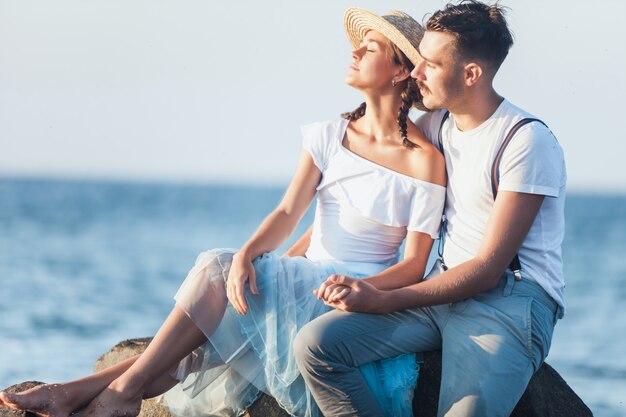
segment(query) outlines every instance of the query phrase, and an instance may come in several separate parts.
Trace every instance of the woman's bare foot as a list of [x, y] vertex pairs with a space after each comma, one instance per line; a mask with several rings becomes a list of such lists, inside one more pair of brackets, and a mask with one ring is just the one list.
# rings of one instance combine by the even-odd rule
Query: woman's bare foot
[[141, 409], [142, 393], [130, 395], [124, 390], [116, 387], [114, 382], [96, 397], [79, 413], [80, 417], [134, 417], [138, 415]]
[[0, 404], [15, 409], [25, 410], [44, 417], [68, 417], [74, 410], [74, 406], [70, 396], [62, 384], [48, 384], [35, 387], [19, 393], [0, 392]]

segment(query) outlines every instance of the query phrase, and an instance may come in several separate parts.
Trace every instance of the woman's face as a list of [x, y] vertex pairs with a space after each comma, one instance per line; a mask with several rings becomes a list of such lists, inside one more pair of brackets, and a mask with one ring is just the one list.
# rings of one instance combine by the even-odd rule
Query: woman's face
[[369, 30], [362, 40], [360, 46], [352, 52], [353, 59], [348, 71], [346, 79], [347, 84], [360, 90], [370, 90], [375, 91], [379, 90], [392, 89], [392, 79], [402, 72], [402, 67], [393, 61], [393, 52], [389, 40], [377, 31]]

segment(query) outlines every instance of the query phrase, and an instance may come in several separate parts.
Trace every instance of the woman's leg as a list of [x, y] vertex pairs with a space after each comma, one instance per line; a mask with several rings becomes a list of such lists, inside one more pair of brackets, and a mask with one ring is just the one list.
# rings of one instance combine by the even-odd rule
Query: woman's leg
[[[207, 340], [206, 336], [180, 307], [176, 306], [170, 314], [148, 347], [130, 367], [121, 375], [107, 386], [81, 413], [86, 416], [134, 416], [139, 413], [142, 399], [147, 395], [153, 396], [160, 394], [171, 387], [166, 384], [162, 387], [154, 386], [157, 381], [192, 351], [201, 345]], [[222, 301], [210, 306], [212, 320], [210, 328], [211, 332], [219, 325], [225, 309], [226, 303], [225, 297]], [[222, 297], [212, 297], [216, 299]]]
[[[13, 394], [4, 392], [0, 393], [0, 404], [13, 408], [27, 410], [40, 415], [65, 417], [85, 406], [112, 382], [125, 372], [139, 357], [138, 355], [84, 378], [61, 384], [51, 384], [41, 385], [22, 392]], [[179, 381], [166, 372], [153, 382], [146, 390], [144, 398], [152, 398], [169, 390]]]
[[[72, 412], [88, 404], [84, 412], [88, 415], [136, 415], [139, 411], [141, 399], [158, 395], [166, 391], [177, 382], [168, 375], [169, 371], [188, 354], [207, 340], [206, 336], [180, 307], [175, 306], [145, 351], [140, 355], [91, 376], [64, 384], [45, 385], [17, 394], [0, 393], [0, 402], [10, 407], [29, 410], [43, 416], [58, 417], [66, 417]], [[211, 301], [209, 305], [204, 305], [207, 315], [202, 322], [205, 330], [214, 331], [222, 320], [227, 301], [222, 283], [211, 289], [212, 294], [205, 294], [203, 298]]]
[[41, 385], [19, 393], [13, 394], [0, 391], [0, 403], [8, 407], [27, 410], [41, 415], [54, 416], [65, 416], [87, 404], [114, 380], [126, 371], [137, 359], [138, 355], [92, 375], [63, 384], [51, 384]]

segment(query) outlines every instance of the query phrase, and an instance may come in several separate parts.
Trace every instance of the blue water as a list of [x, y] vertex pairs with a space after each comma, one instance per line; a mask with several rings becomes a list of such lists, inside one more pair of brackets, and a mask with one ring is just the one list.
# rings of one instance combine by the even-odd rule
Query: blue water
[[[281, 198], [283, 188], [29, 180], [0, 178], [0, 388], [25, 380], [52, 382], [77, 378], [88, 373], [98, 357], [120, 340], [152, 335], [172, 306], [172, 296], [199, 252], [210, 247], [239, 247]], [[557, 326], [551, 352], [547, 360], [564, 378], [599, 417], [626, 416], [626, 312], [623, 307], [626, 294], [626, 196], [610, 196], [569, 194], [566, 207], [566, 237], [563, 248], [567, 286], [567, 316]], [[311, 222], [311, 212], [304, 221]]]

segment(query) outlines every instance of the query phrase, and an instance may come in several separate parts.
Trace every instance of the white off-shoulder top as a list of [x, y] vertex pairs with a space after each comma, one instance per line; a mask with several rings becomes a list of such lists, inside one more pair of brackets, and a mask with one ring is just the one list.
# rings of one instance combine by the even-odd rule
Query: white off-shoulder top
[[353, 264], [351, 267], [367, 275], [378, 273], [399, 260], [399, 248], [408, 231], [423, 232], [437, 239], [445, 198], [445, 187], [405, 175], [370, 161], [351, 152], [341, 144], [349, 121], [340, 120], [310, 124], [302, 127], [303, 146], [323, 175], [317, 188], [318, 192], [315, 217], [310, 245], [306, 253], [307, 258], [314, 260], [332, 260]]

